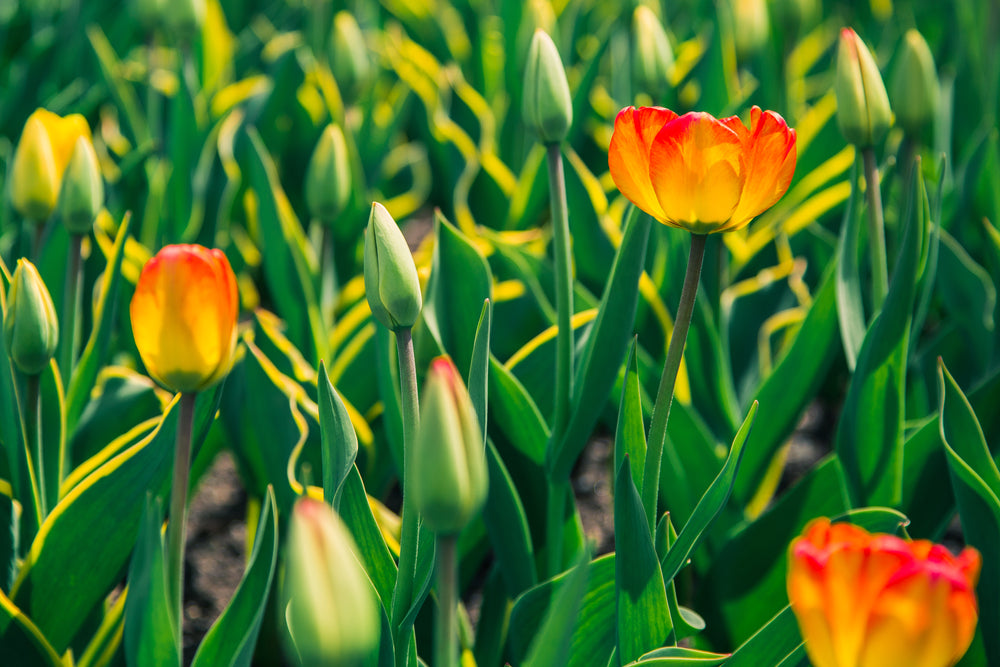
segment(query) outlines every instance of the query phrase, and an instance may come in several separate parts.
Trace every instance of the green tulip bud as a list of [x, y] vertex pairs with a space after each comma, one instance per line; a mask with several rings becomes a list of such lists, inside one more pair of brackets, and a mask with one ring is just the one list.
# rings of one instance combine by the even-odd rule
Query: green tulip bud
[[770, 35], [770, 29], [768, 11], [765, 0], [733, 0], [732, 5], [734, 25], [735, 25], [734, 38], [737, 57], [740, 61], [744, 61], [758, 54], [766, 45]]
[[526, 63], [525, 84], [523, 98], [523, 114], [527, 126], [538, 134], [544, 144], [558, 143], [565, 138], [572, 123], [573, 116], [572, 101], [566, 76], [558, 51], [548, 34], [541, 30], [537, 30], [531, 42]]
[[840, 37], [835, 84], [838, 122], [842, 133], [847, 141], [861, 148], [872, 146], [883, 138], [892, 122], [892, 114], [886, 90], [878, 67], [868, 49], [852, 28], [843, 28]]
[[50, 294], [36, 268], [29, 260], [18, 259], [7, 297], [7, 308], [3, 320], [4, 337], [8, 354], [18, 368], [27, 375], [36, 375], [41, 373], [55, 353], [58, 345], [58, 321]]
[[653, 11], [645, 5], [639, 5], [633, 15], [633, 30], [634, 36], [632, 58], [634, 80], [642, 90], [656, 96], [667, 86], [674, 64], [673, 53], [665, 29]]
[[422, 306], [420, 286], [415, 264], [407, 243], [395, 221], [382, 204], [375, 202], [372, 207], [365, 238], [364, 257], [364, 277], [366, 296], [373, 315], [385, 326], [393, 331], [412, 327], [416, 322]]
[[332, 34], [330, 40], [332, 73], [343, 95], [353, 99], [370, 79], [372, 66], [367, 45], [362, 31], [353, 14], [347, 11], [340, 11], [334, 17]]
[[324, 130], [313, 152], [306, 172], [305, 195], [309, 214], [330, 226], [347, 204], [350, 198], [351, 178], [350, 166], [344, 133], [338, 124], [330, 124]]
[[302, 666], [358, 664], [377, 650], [380, 632], [380, 616], [373, 587], [357, 557], [358, 548], [343, 521], [325, 503], [302, 496], [295, 504], [290, 522], [282, 597], [286, 602], [286, 618], [293, 645], [289, 650]]
[[422, 394], [419, 429], [407, 465], [413, 466], [412, 487], [414, 506], [428, 527], [435, 532], [449, 534], [459, 532], [482, 507], [487, 497], [488, 477], [482, 433], [472, 402], [459, 374], [451, 360], [443, 356], [432, 360]]
[[907, 133], [917, 135], [938, 112], [940, 92], [940, 88], [933, 57], [927, 43], [917, 30], [911, 29], [905, 35], [893, 74], [891, 89], [891, 97], [897, 120]]
[[58, 202], [58, 209], [63, 223], [71, 234], [87, 234], [91, 229], [95, 220], [103, 205], [104, 195], [104, 185], [95, 151], [90, 141], [83, 136], [77, 139], [64, 176]]

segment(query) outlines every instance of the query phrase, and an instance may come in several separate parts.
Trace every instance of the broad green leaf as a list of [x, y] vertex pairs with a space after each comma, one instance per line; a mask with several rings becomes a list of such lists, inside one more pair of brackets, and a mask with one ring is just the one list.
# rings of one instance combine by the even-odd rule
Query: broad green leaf
[[[728, 355], [723, 348], [718, 326], [703, 282], [700, 296], [695, 303], [690, 330], [684, 349], [684, 360], [691, 389], [692, 402], [717, 437], [724, 438], [738, 428], [740, 410], [733, 379], [733, 374]], [[702, 273], [704, 282], [707, 270]]]
[[[666, 590], [667, 602], [670, 618], [674, 625], [673, 636], [675, 642], [697, 634], [706, 628], [706, 624], [703, 618], [692, 610], [682, 607], [678, 604], [675, 581], [666, 582]], [[665, 512], [657, 526], [654, 541], [656, 549], [657, 558], [661, 560], [676, 540], [677, 534], [672, 522], [670, 512]]]
[[691, 648], [679, 647], [664, 647], [650, 652], [642, 656], [639, 660], [629, 663], [624, 667], [710, 667], [723, 664], [730, 656], [729, 654], [719, 654]]
[[725, 667], [761, 667], [765, 665], [779, 665], [789, 656], [795, 653], [803, 644], [795, 616], [790, 606], [786, 606], [735, 651], [727, 662]]
[[344, 521], [358, 546], [360, 559], [379, 596], [384, 608], [389, 609], [397, 574], [396, 564], [373, 514], [361, 476], [355, 465], [349, 472], [344, 482], [340, 506], [338, 513]]
[[660, 471], [660, 489], [661, 501], [670, 513], [673, 520], [680, 524], [686, 522], [704, 493], [722, 468], [723, 462], [720, 450], [724, 451], [693, 407], [675, 401], [672, 405], [664, 445]]
[[137, 667], [180, 666], [183, 652], [178, 615], [181, 609], [180, 601], [175, 600], [169, 584], [168, 560], [163, 532], [163, 509], [159, 500], [147, 494], [143, 517], [128, 573], [128, 589], [126, 602], [124, 643], [127, 664]]
[[940, 248], [936, 286], [946, 309], [970, 346], [965, 353], [977, 359], [990, 358], [993, 352], [994, 328], [994, 313], [997, 303], [997, 290], [992, 278], [969, 254], [955, 238], [942, 229], [940, 233]]
[[617, 639], [617, 656], [622, 663], [634, 661], [648, 651], [664, 646], [668, 641], [673, 625], [668, 608], [664, 582], [640, 497], [632, 478], [631, 467], [627, 455], [617, 475], [614, 506], [615, 516]]
[[536, 584], [536, 577], [533, 545], [524, 506], [504, 463], [492, 442], [487, 441], [486, 449], [489, 477], [489, 493], [482, 515], [505, 586], [508, 596], [512, 598]]
[[4, 656], [4, 664], [13, 667], [66, 667], [64, 663], [34, 623], [0, 590], [0, 655]]
[[357, 437], [348, 412], [339, 394], [330, 382], [325, 365], [321, 360], [318, 382], [318, 400], [321, 434], [324, 499], [338, 511], [344, 482], [354, 465], [358, 450]]
[[250, 667], [258, 634], [264, 615], [277, 566], [278, 556], [277, 509], [273, 491], [269, 487], [255, 535], [254, 546], [244, 576], [228, 605], [206, 634], [193, 659], [192, 667]]
[[614, 469], [619, 471], [626, 457], [629, 459], [634, 484], [641, 494], [642, 480], [645, 461], [646, 447], [645, 428], [636, 355], [636, 341], [634, 337], [626, 363], [625, 374], [618, 415], [615, 438]]
[[861, 285], [861, 269], [858, 256], [861, 225], [860, 185], [858, 180], [859, 164], [862, 154], [858, 150], [850, 176], [851, 194], [846, 204], [837, 249], [836, 294], [837, 311], [842, 343], [849, 370], [853, 371], [867, 329]]
[[482, 312], [477, 326], [468, 378], [468, 386], [470, 398], [475, 409], [485, 443], [487, 436], [488, 378], [490, 359], [490, 341], [492, 317], [492, 302], [487, 298], [483, 304]]
[[638, 283], [644, 264], [651, 220], [634, 206], [625, 227], [624, 235], [609, 276], [596, 319], [587, 337], [586, 346], [581, 356], [573, 384], [571, 415], [561, 441], [550, 445], [546, 453], [546, 464], [554, 479], [568, 478], [573, 465], [586, 444], [603, 409], [616, 379], [632, 335], [639, 290]]
[[488, 375], [491, 422], [519, 452], [535, 463], [540, 465], [544, 462], [545, 448], [549, 435], [548, 427], [532, 398], [514, 375], [491, 355]]
[[499, 568], [495, 567], [490, 570], [482, 587], [482, 602], [475, 635], [474, 657], [477, 665], [498, 665], [503, 664], [504, 645], [507, 638], [507, 622], [510, 612], [510, 600], [507, 594], [507, 586], [503, 581]]
[[536, 637], [523, 663], [525, 667], [564, 667], [569, 664], [569, 649], [571, 644], [575, 622], [585, 596], [590, 560], [589, 554], [583, 552], [577, 563], [568, 573], [558, 591], [554, 596]]
[[756, 400], [751, 406], [746, 418], [735, 437], [728, 457], [723, 467], [694, 510], [673, 544], [663, 559], [662, 570], [664, 581], [672, 581], [699, 542], [703, 539], [705, 532], [724, 507], [729, 498], [740, 463], [746, 442], [749, 437], [758, 405]]
[[904, 404], [908, 342], [916, 289], [917, 272], [921, 249], [922, 230], [927, 229], [928, 204], [923, 179], [915, 169], [914, 201], [885, 304], [867, 331], [848, 390], [836, 436], [835, 449], [843, 464], [849, 492], [853, 506], [879, 504], [892, 506], [900, 504], [902, 493]]

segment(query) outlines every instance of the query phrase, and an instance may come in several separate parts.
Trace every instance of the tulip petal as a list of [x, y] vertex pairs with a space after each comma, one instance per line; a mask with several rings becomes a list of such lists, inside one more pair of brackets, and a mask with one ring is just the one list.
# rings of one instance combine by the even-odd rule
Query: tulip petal
[[621, 192], [638, 207], [658, 220], [665, 221], [666, 217], [658, 201], [650, 179], [650, 149], [657, 134], [664, 125], [677, 118], [677, 114], [667, 109], [658, 107], [626, 107], [617, 116], [609, 150], [609, 168], [613, 180]]
[[63, 174], [68, 164], [77, 140], [82, 136], [91, 142], [92, 138], [90, 129], [85, 118], [79, 114], [71, 114], [65, 117], [61, 117], [43, 108], [39, 108], [31, 114], [30, 118], [36, 118], [41, 121], [45, 128], [51, 145], [56, 168], [57, 182], [61, 182]]
[[770, 111], [763, 112], [756, 105], [751, 111], [751, 129], [746, 135], [744, 151], [746, 172], [744, 185], [739, 204], [733, 214], [730, 228], [742, 227], [755, 217], [775, 204], [786, 192], [792, 179], [796, 162], [796, 132], [789, 128], [781, 116]]

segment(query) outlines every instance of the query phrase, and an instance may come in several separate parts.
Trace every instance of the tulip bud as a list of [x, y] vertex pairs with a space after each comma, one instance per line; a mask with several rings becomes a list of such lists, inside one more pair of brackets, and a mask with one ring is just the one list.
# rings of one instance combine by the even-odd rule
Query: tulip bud
[[419, 429], [407, 464], [412, 466], [412, 489], [414, 505], [428, 527], [438, 533], [458, 533], [481, 508], [487, 498], [488, 478], [482, 432], [467, 390], [456, 368], [446, 356], [432, 360], [422, 394]]
[[301, 665], [347, 665], [359, 663], [377, 650], [380, 632], [380, 616], [373, 588], [357, 557], [358, 548], [344, 523], [325, 503], [302, 496], [295, 504], [290, 523], [282, 598], [286, 601], [286, 618], [293, 643], [292, 651]]
[[96, 218], [102, 207], [104, 198], [104, 185], [95, 151], [91, 142], [84, 137], [78, 137], [64, 176], [58, 202], [59, 211], [63, 223], [71, 234], [88, 234]]
[[372, 66], [369, 56], [369, 51], [362, 31], [353, 14], [348, 11], [340, 11], [335, 16], [333, 22], [333, 30], [330, 40], [332, 71], [338, 86], [343, 94], [350, 98], [354, 98], [370, 79]]
[[908, 134], [914, 135], [919, 133], [937, 113], [939, 105], [940, 88], [933, 57], [925, 40], [917, 30], [911, 29], [905, 35], [893, 74], [891, 89], [892, 106], [896, 109], [896, 119]]
[[382, 324], [393, 331], [412, 327], [416, 322], [422, 306], [422, 301], [418, 276], [413, 258], [403, 234], [385, 207], [376, 201], [372, 207], [365, 238], [364, 257], [364, 277], [366, 296], [373, 315]]
[[852, 28], [845, 28], [841, 31], [838, 54], [835, 88], [838, 109], [837, 113], [840, 129], [847, 141], [861, 148], [872, 146], [882, 139], [892, 122], [892, 114], [886, 90], [878, 67], [868, 49]]
[[347, 204], [350, 196], [351, 176], [346, 141], [342, 130], [337, 124], [330, 124], [324, 130], [313, 152], [306, 172], [305, 195], [310, 215], [328, 225], [334, 221]]
[[18, 368], [27, 375], [36, 375], [42, 372], [55, 353], [58, 343], [58, 321], [50, 295], [35, 266], [29, 260], [19, 259], [12, 279], [7, 298], [7, 308], [3, 320], [5, 342], [8, 354]]
[[762, 50], [766, 44], [770, 35], [768, 11], [765, 0], [733, 0], [732, 4], [735, 29], [734, 36], [737, 58], [742, 62], [754, 56]]
[[564, 139], [572, 123], [573, 116], [572, 101], [566, 76], [558, 51], [548, 34], [541, 30], [537, 30], [530, 45], [526, 66], [523, 102], [523, 114], [527, 126], [538, 134], [544, 144], [558, 143]]
[[650, 94], [657, 95], [668, 85], [670, 75], [674, 65], [674, 60], [668, 37], [662, 24], [652, 10], [645, 5], [639, 5], [633, 15], [634, 48], [632, 54], [633, 76], [639, 87]]

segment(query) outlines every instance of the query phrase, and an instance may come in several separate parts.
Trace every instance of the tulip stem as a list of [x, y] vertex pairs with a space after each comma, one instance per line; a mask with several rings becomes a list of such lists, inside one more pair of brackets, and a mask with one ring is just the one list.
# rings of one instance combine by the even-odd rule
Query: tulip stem
[[69, 264], [66, 275], [63, 304], [63, 318], [60, 342], [60, 372], [64, 386], [68, 387], [76, 360], [76, 344], [77, 340], [76, 331], [79, 311], [81, 307], [82, 288], [81, 279], [81, 250], [83, 235], [71, 232], [69, 244]]
[[438, 535], [437, 540], [437, 579], [438, 587], [436, 636], [435, 641], [435, 667], [457, 667], [456, 657], [457, 617], [456, 612], [458, 603], [457, 588], [457, 573], [456, 550], [457, 539], [455, 535]]
[[[11, 377], [16, 380], [11, 383], [22, 433], [24, 452], [24, 460], [29, 483], [31, 487], [33, 504], [28, 508], [35, 520], [34, 526], [36, 530], [40, 527], [42, 520], [40, 509], [42, 504], [36, 469], [31, 460], [36, 456], [33, 452], [33, 439], [29, 429], [38, 427], [29, 427], [29, 422], [32, 415], [28, 412], [28, 401], [22, 402], [22, 397], [16, 379], [14, 363], [9, 361]], [[12, 483], [21, 478], [21, 474], [12, 473]], [[14, 486], [15, 496], [18, 496], [18, 487]]]
[[650, 530], [655, 532], [659, 481], [662, 454], [667, 434], [667, 425], [677, 376], [697, 294], [704, 257], [707, 235], [692, 233], [688, 263], [679, 304], [652, 413], [643, 478], [642, 499]]
[[38, 523], [40, 527], [48, 513], [48, 502], [45, 473], [40, 388], [40, 375], [36, 374], [26, 375], [26, 402], [27, 412], [25, 421], [26, 431], [26, 443], [32, 452], [34, 460], [38, 492], [37, 504], [38, 510]]
[[888, 291], [888, 276], [884, 229], [884, 221], [880, 188], [880, 181], [873, 148], [867, 147], [862, 150], [864, 164], [868, 210], [869, 244], [873, 278], [873, 308], [876, 313], [881, 309]]
[[186, 539], [186, 510], [193, 424], [196, 393], [182, 393], [180, 398], [179, 415], [176, 435], [173, 478], [172, 482], [167, 540], [170, 590], [174, 598], [173, 607], [175, 611], [178, 637], [183, 627], [183, 610], [182, 606], [184, 574], [184, 551]]

